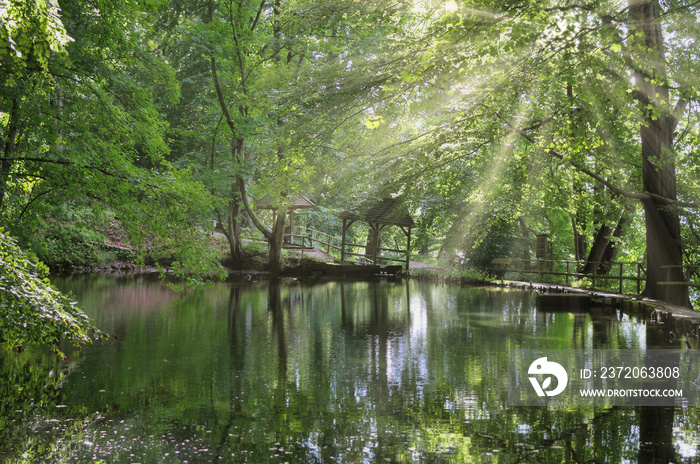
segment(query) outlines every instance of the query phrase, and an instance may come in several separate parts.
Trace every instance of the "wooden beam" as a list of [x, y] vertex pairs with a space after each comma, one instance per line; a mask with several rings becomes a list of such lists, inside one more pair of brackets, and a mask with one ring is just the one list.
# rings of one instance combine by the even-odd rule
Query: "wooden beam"
[[343, 262], [345, 258], [345, 250], [346, 238], [347, 224], [347, 220], [343, 219], [342, 237], [341, 242], [341, 262]]
[[408, 227], [408, 231], [406, 232], [407, 238], [406, 262], [406, 271], [410, 270], [409, 269], [410, 264], [411, 246], [411, 227]]
[[290, 208], [289, 210], [290, 228], [290, 243], [294, 243], [294, 209]]
[[[349, 228], [355, 221], [353, 220], [343, 219], [342, 241], [341, 242], [341, 261], [342, 263], [345, 259], [346, 251], [345, 252], [346, 244], [346, 233]], [[329, 238], [329, 242], [330, 244], [330, 240]]]

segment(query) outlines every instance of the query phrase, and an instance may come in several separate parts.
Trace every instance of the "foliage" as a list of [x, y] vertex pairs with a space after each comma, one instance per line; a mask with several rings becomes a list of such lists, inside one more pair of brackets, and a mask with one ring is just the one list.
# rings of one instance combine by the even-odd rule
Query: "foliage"
[[[35, 23], [33, 49], [43, 52], [42, 39], [52, 44], [40, 66], [34, 64], [35, 53], [20, 53], [25, 61], [9, 60], [0, 68], [0, 130], [3, 153], [0, 180], [0, 222], [24, 243], [31, 243], [52, 265], [62, 262], [81, 266], [103, 259], [100, 250], [82, 239], [90, 228], [97, 229], [108, 214], [127, 231], [129, 241], [140, 250], [141, 257], [150, 252], [158, 259], [166, 256], [174, 262], [178, 275], [200, 278], [224, 272], [207, 248], [206, 238], [212, 216], [212, 201], [208, 192], [189, 170], [175, 168], [167, 160], [166, 124], [160, 112], [177, 101], [179, 86], [169, 65], [148, 39], [151, 18], [160, 4], [141, 0], [130, 2], [61, 2], [61, 8], [54, 2], [13, 2], [4, 29], [20, 36], [23, 45], [30, 36], [26, 28]], [[50, 220], [58, 212], [60, 217], [69, 216], [57, 230]], [[17, 14], [28, 20], [18, 29], [12, 29]]]
[[[281, 263], [282, 212], [291, 198], [306, 194], [320, 206], [297, 217], [326, 233], [340, 235], [337, 212], [385, 197], [403, 197], [415, 220], [412, 249], [447, 260], [458, 254], [480, 262], [522, 252], [525, 234], [550, 233], [556, 258], [581, 257], [581, 248], [593, 249], [605, 228], [628, 225], [602, 245], [626, 259], [647, 259], [653, 269], [661, 264], [651, 251], [662, 239], [644, 231], [637, 211], [665, 216], [682, 230], [668, 246], [683, 242], [683, 264], [697, 264], [697, 166], [698, 53], [687, 45], [700, 37], [695, 4], [639, 2], [647, 13], [613, 2], [565, 5], [560, 2], [420, 1], [337, 0], [328, 4], [309, 0], [121, 2], [11, 2], [0, 17], [0, 129], [3, 147], [0, 193], [2, 223], [25, 244], [45, 226], [45, 219], [67, 203], [77, 210], [111, 211], [122, 224], [133, 243], [172, 261], [178, 273], [198, 278], [220, 272], [207, 235], [212, 218], [224, 227], [233, 261], [242, 262], [241, 229], [255, 225], [268, 241], [273, 269]], [[676, 136], [668, 150], [640, 156], [640, 135], [654, 128], [654, 121], [674, 123]], [[279, 220], [273, 226], [253, 205], [265, 196], [275, 199]], [[675, 189], [653, 192], [643, 163]], [[351, 228], [352, 242], [362, 243], [368, 232], [360, 226]], [[386, 243], [404, 244], [402, 234], [386, 233]], [[652, 24], [663, 33], [654, 39], [650, 34]], [[659, 196], [674, 206], [658, 207]]]
[[[63, 52], [65, 46], [71, 39], [67, 34], [60, 18], [59, 8], [56, 0], [3, 0], [0, 4], [0, 61], [4, 65], [24, 70], [29, 67], [35, 66], [42, 70], [47, 70], [51, 54]], [[12, 75], [5, 84], [13, 85], [17, 82]]]
[[33, 256], [22, 251], [17, 245], [15, 240], [0, 229], [0, 343], [11, 348], [19, 348], [27, 344], [49, 343], [58, 357], [64, 357], [60, 344], [63, 339], [74, 345], [79, 346], [101, 336], [100, 332], [89, 322], [88, 318], [76, 305], [69, 296], [64, 295], [51, 286], [46, 276], [48, 269]]
[[[442, 229], [447, 239], [443, 248], [471, 252], [473, 245], [501, 228], [493, 225], [523, 217], [537, 232], [555, 234], [555, 247], [564, 257], [572, 252], [572, 224], [587, 236], [589, 247], [604, 224], [612, 230], [624, 214], [641, 204], [650, 224], [660, 216], [670, 225], [683, 216], [682, 228], [694, 218], [696, 195], [690, 192], [685, 168], [673, 170], [673, 164], [698, 151], [694, 131], [699, 88], [693, 78], [699, 57], [684, 46], [700, 37], [695, 5], [646, 2], [634, 3], [645, 11], [643, 15], [613, 1], [586, 5], [541, 2], [519, 3], [456, 1], [432, 11], [432, 17], [415, 29], [430, 46], [411, 48], [409, 36], [397, 38], [414, 56], [401, 60], [400, 81], [389, 82], [378, 91], [379, 96], [365, 113], [380, 123], [364, 146], [374, 144], [371, 151], [356, 143], [375, 180], [379, 171], [395, 192], [404, 192], [429, 219], [431, 212], [420, 201], [433, 197], [448, 218]], [[640, 245], [639, 236], [614, 238], [618, 247], [634, 248], [634, 256], [646, 248], [654, 273], [661, 264], [679, 264], [671, 250], [681, 239], [671, 226], [667, 234], [656, 235], [661, 225], [646, 231], [646, 243]], [[672, 145], [653, 155], [650, 151], [650, 133], [669, 123], [680, 128]], [[666, 258], [650, 252], [663, 247]], [[677, 172], [680, 182], [677, 201], [675, 190]], [[647, 285], [657, 287], [652, 277]], [[360, 182], [359, 190], [371, 182]], [[655, 37], [650, 28], [660, 29]], [[664, 52], [667, 61], [657, 59]], [[655, 192], [659, 185], [670, 186]]]
[[98, 254], [100, 249], [97, 245], [86, 240], [91, 234], [86, 235], [84, 231], [76, 227], [69, 225], [65, 227], [54, 223], [47, 223], [33, 243], [33, 249], [39, 259], [52, 270], [75, 267], [94, 267], [103, 263]]

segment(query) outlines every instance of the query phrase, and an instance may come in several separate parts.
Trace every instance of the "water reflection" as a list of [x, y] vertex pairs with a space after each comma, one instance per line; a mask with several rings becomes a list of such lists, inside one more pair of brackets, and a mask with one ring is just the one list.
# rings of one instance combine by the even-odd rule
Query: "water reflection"
[[[11, 462], [51, 462], [103, 460], [107, 462], [594, 462], [672, 462], [694, 459], [698, 443], [697, 409], [629, 408], [550, 410], [543, 408], [508, 408], [505, 387], [510, 349], [528, 348], [631, 348], [668, 346], [668, 334], [613, 311], [596, 310], [588, 314], [537, 312], [530, 294], [417, 283], [373, 282], [311, 284], [299, 281], [221, 284], [182, 296], [143, 276], [119, 280], [90, 276], [76, 276], [59, 283], [72, 290], [100, 327], [121, 337], [74, 354], [71, 366], [64, 366], [38, 352], [2, 356], [2, 386], [5, 400], [0, 419], [0, 459]], [[44, 388], [48, 373], [66, 367], [70, 372], [57, 389]], [[33, 402], [31, 407], [17, 386], [26, 384]]]

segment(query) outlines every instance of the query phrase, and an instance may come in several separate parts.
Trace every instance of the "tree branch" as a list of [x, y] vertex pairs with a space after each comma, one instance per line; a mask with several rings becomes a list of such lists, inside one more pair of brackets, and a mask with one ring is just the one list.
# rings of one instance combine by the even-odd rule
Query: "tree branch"
[[257, 215], [250, 205], [248, 200], [247, 191], [244, 179], [240, 176], [236, 176], [236, 181], [243, 203], [245, 209], [253, 223], [269, 242], [273, 240], [273, 232], [269, 229], [262, 223]]
[[254, 31], [257, 25], [264, 7], [266, 0], [262, 0], [257, 12], [256, 17], [251, 27], [251, 32]]
[[[680, 205], [681, 203], [677, 200], [670, 199], [665, 197], [647, 192], [639, 193], [630, 191], [619, 187], [613, 184], [606, 179], [587, 168], [579, 165], [570, 160], [567, 160], [565, 156], [556, 150], [549, 148], [545, 148], [544, 151], [584, 174], [592, 178], [616, 194], [627, 198], [639, 200], [654, 200], [660, 203], [671, 205]], [[511, 130], [516, 133], [535, 146], [539, 145], [536, 139], [525, 132], [521, 129], [515, 126], [495, 111], [496, 117], [508, 125]], [[488, 109], [485, 105], [480, 105], [482, 106]]]
[[122, 179], [131, 179], [130, 177], [114, 173], [107, 170], [107, 169], [95, 166], [84, 165], [80, 165], [68, 160], [57, 160], [37, 158], [28, 157], [16, 158], [9, 158], [1, 157], [0, 161], [14, 162], [18, 161], [27, 162], [32, 162], [54, 164], [75, 167], [79, 169], [94, 170], [111, 177]]

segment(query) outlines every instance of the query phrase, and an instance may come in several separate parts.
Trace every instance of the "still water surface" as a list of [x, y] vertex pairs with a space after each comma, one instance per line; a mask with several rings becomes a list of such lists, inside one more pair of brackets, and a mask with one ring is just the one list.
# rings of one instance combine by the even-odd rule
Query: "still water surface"
[[[0, 459], [4, 462], [206, 463], [213, 462], [289, 463], [478, 462], [697, 462], [700, 418], [697, 408], [573, 408], [566, 410], [508, 406], [507, 389], [509, 350], [525, 348], [649, 348], [669, 345], [669, 337], [638, 320], [613, 311], [596, 310], [592, 314], [546, 313], [536, 310], [530, 293], [407, 282], [303, 283], [299, 281], [224, 283], [190, 294], [175, 293], [151, 276], [115, 277], [86, 275], [63, 278], [55, 282], [62, 290], [70, 290], [99, 327], [119, 338], [89, 346], [65, 363], [38, 349], [0, 357], [2, 408], [0, 412]], [[50, 387], [50, 376], [61, 378], [56, 389]]]

